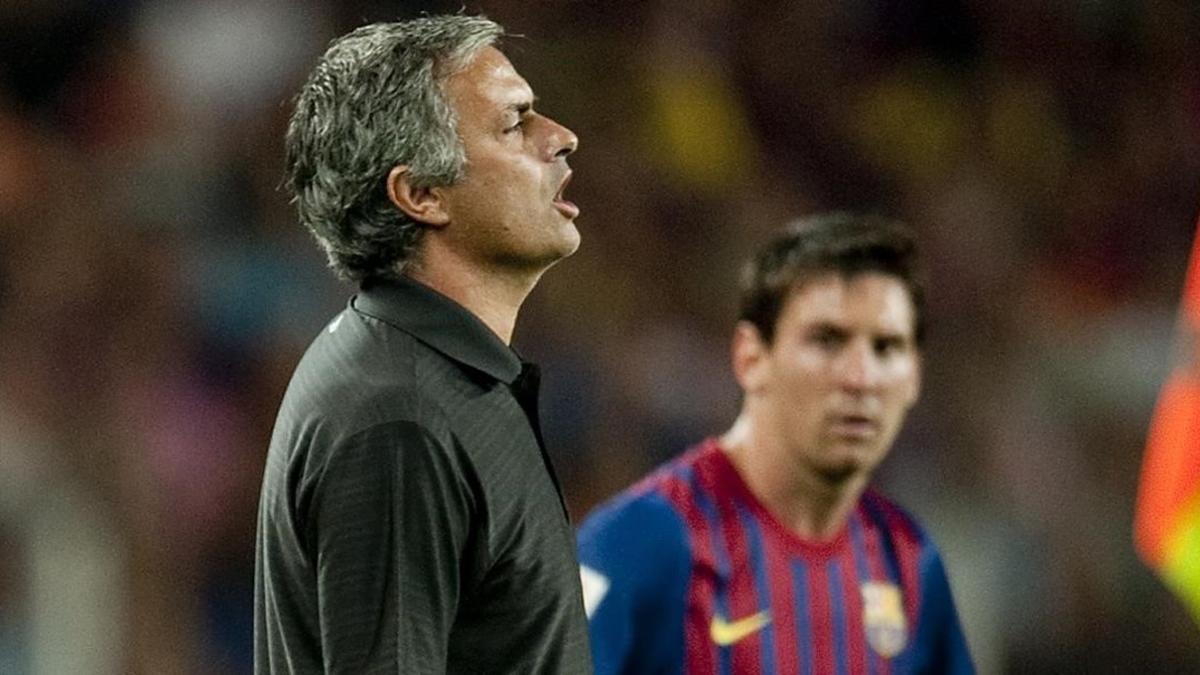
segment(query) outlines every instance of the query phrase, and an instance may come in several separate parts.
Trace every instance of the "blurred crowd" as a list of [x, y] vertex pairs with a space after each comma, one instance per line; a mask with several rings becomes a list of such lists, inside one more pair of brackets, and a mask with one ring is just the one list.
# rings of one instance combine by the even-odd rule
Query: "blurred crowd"
[[[1132, 508], [1148, 419], [1171, 358], [1177, 303], [1200, 202], [1200, 5], [1192, 0], [723, 0], [502, 1], [466, 3], [509, 28], [505, 49], [541, 98], [538, 105], [581, 136], [568, 196], [582, 207], [583, 248], [545, 277], [521, 314], [514, 346], [544, 368], [543, 420], [576, 519], [652, 466], [730, 424], [739, 404], [727, 357], [739, 264], [756, 245], [794, 216], [827, 209], [879, 210], [916, 227], [928, 259], [930, 326], [923, 397], [880, 477], [881, 487], [925, 519], [941, 546], [981, 672], [1185, 672], [1200, 667], [1200, 627], [1133, 555]], [[312, 337], [354, 290], [336, 282], [281, 191], [283, 134], [291, 96], [328, 41], [361, 23], [461, 9], [462, 3], [283, 0], [21, 0], [0, 3], [0, 673], [234, 673], [250, 671], [254, 516], [267, 441], [289, 373]]]

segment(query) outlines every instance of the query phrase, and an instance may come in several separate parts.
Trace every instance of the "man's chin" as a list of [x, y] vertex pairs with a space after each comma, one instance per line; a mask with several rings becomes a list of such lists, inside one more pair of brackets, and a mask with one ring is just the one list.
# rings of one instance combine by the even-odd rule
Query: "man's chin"
[[565, 238], [562, 257], [568, 257], [574, 254], [580, 248], [582, 237], [572, 220], [570, 223], [568, 236]]
[[571, 256], [579, 249], [581, 242], [581, 236], [573, 221], [567, 221], [559, 233], [558, 239], [554, 242], [548, 255], [551, 264], [560, 260]]
[[507, 265], [516, 268], [522, 268], [530, 272], [538, 273], [543, 272], [562, 260], [574, 254], [580, 246], [580, 236], [571, 225], [571, 231], [568, 236], [565, 232], [557, 241], [549, 243], [536, 253], [531, 252], [527, 255], [519, 256], [514, 256], [508, 260]]

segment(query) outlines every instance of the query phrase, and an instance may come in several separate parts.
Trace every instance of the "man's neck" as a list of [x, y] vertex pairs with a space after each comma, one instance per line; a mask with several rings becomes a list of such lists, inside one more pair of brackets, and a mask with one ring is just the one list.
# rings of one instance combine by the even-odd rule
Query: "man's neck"
[[512, 336], [519, 309], [541, 274], [525, 274], [503, 273], [470, 264], [461, 257], [440, 255], [431, 260], [427, 250], [421, 262], [414, 262], [405, 270], [408, 276], [450, 298], [474, 314], [506, 344], [511, 344]]
[[823, 542], [835, 539], [845, 526], [868, 482], [867, 475], [855, 475], [842, 482], [831, 483], [793, 456], [790, 448], [778, 438], [759, 429], [744, 411], [733, 426], [720, 440], [721, 446], [752, 492], [780, 522], [803, 539]]

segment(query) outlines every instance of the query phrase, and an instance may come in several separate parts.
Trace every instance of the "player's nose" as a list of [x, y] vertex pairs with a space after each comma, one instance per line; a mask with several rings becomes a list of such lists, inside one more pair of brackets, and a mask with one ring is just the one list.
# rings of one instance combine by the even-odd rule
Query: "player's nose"
[[880, 379], [880, 365], [878, 357], [870, 344], [865, 341], [858, 340], [849, 344], [843, 353], [839, 364], [838, 373], [840, 382], [844, 387], [854, 390], [867, 390], [877, 386]]

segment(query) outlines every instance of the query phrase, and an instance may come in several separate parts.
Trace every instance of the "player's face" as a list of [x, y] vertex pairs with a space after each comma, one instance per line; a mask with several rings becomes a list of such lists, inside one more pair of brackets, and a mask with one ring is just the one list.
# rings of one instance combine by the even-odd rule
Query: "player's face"
[[451, 76], [446, 83], [446, 95], [458, 118], [457, 127], [467, 158], [464, 179], [453, 185], [442, 189], [451, 226], [446, 233], [454, 237], [459, 250], [482, 265], [540, 270], [577, 250], [580, 238], [573, 222], [579, 209], [561, 195], [571, 172], [565, 159], [579, 143], [573, 132], [534, 110], [534, 95], [530, 87], [501, 52], [491, 47], [484, 49], [467, 68]]
[[914, 308], [908, 290], [898, 278], [878, 273], [862, 273], [846, 279], [832, 272], [807, 281], [792, 292], [778, 318], [773, 345], [764, 348], [759, 394], [765, 407], [767, 433], [779, 434], [778, 440], [809, 470], [833, 483], [873, 470], [887, 453], [919, 391], [920, 362], [914, 335]]

